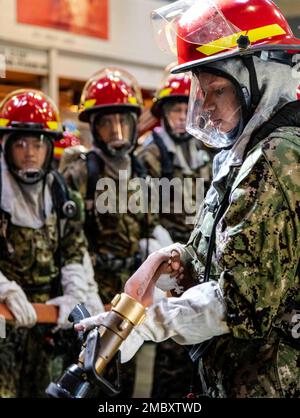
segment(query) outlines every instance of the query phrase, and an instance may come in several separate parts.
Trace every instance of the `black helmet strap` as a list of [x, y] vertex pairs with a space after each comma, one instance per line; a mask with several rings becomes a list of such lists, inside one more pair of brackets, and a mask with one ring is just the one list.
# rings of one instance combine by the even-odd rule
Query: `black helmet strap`
[[242, 56], [242, 58], [243, 62], [249, 73], [250, 88], [251, 98], [251, 111], [253, 115], [253, 113], [261, 99], [261, 94], [259, 89], [257, 75], [253, 59], [253, 56], [248, 55], [250, 56]]

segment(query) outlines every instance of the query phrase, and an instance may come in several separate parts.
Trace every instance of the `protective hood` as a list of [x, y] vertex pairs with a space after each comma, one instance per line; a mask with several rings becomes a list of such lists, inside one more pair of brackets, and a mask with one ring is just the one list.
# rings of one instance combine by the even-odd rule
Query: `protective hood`
[[[224, 149], [215, 156], [213, 166], [213, 180], [212, 185], [207, 194], [205, 200], [209, 204], [217, 200], [217, 193], [218, 185], [228, 174], [231, 167], [242, 165], [245, 150], [250, 140], [252, 133], [256, 130], [272, 117], [275, 113], [287, 103], [296, 100], [296, 92], [299, 81], [299, 74], [291, 67], [287, 65], [275, 62], [265, 61], [257, 57], [253, 57], [255, 66], [259, 90], [261, 96], [254, 113], [247, 122], [242, 132], [230, 149]], [[242, 87], [246, 87], [250, 92], [249, 81], [249, 73], [242, 63], [241, 59], [238, 58], [211, 64], [213, 67], [225, 72], [235, 78]]]
[[29, 185], [17, 182], [8, 169], [4, 156], [2, 153], [0, 162], [1, 170], [1, 201], [0, 203], [1, 209], [9, 214], [12, 224], [17, 226], [36, 229], [40, 228], [44, 225], [47, 218], [51, 215], [53, 206], [49, 181], [50, 181], [49, 174], [47, 177], [47, 181], [45, 185], [41, 182]]
[[127, 176], [129, 180], [132, 175], [132, 163], [130, 154], [126, 154], [119, 156], [111, 156], [106, 154], [103, 150], [94, 145], [93, 150], [101, 159], [105, 165], [105, 171], [107, 175], [116, 180], [119, 180], [120, 171], [127, 171]]

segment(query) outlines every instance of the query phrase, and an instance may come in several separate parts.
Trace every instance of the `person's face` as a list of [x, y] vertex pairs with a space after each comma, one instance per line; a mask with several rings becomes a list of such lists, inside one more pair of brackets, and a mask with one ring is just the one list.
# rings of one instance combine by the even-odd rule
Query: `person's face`
[[130, 142], [132, 133], [133, 125], [132, 118], [130, 114], [126, 113], [112, 113], [114, 114], [109, 114], [98, 117], [95, 124], [97, 133], [102, 141], [106, 144], [114, 148], [118, 148], [123, 147], [125, 143]]
[[48, 146], [46, 141], [42, 136], [38, 137], [32, 136], [23, 136], [15, 139], [12, 145], [12, 157], [14, 164], [18, 170], [21, 170], [25, 171], [30, 170], [40, 170], [43, 166], [45, 162], [48, 150]]
[[228, 133], [234, 129], [238, 125], [240, 118], [240, 102], [238, 98], [236, 90], [232, 82], [228, 79], [207, 73], [200, 73], [198, 77], [204, 102], [201, 109], [205, 112], [209, 112], [211, 121], [216, 129], [223, 133]]
[[181, 134], [185, 133], [186, 129], [186, 124], [187, 114], [188, 104], [184, 102], [180, 102], [176, 103], [177, 102], [174, 103], [165, 105], [165, 115], [172, 131], [176, 134]]

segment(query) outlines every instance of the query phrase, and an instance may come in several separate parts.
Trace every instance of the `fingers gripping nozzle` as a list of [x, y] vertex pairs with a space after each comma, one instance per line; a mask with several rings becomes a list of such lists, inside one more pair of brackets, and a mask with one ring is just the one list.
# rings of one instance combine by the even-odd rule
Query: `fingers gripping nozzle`
[[107, 395], [114, 396], [119, 393], [120, 389], [118, 384], [114, 386], [103, 377], [103, 373], [107, 365], [116, 355], [122, 342], [126, 339], [134, 327], [140, 324], [143, 320], [145, 316], [145, 307], [131, 297], [124, 293], [115, 296], [111, 304], [112, 308], [100, 326], [95, 328], [88, 333], [80, 354], [78, 359], [78, 363], [70, 366], [56, 383], [50, 383], [46, 391], [47, 394], [53, 397], [68, 397], [75, 398], [88, 397], [91, 389], [93, 385], [98, 385]]

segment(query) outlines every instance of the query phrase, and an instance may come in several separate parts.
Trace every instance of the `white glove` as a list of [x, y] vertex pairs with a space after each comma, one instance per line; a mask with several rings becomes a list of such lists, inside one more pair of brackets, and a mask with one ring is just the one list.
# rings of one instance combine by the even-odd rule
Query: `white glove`
[[32, 305], [28, 300], [26, 295], [20, 286], [14, 281], [8, 280], [0, 271], [0, 302], [4, 302], [15, 318], [17, 327], [25, 327], [30, 328], [35, 325], [37, 320], [37, 316], [35, 311]]
[[[210, 281], [191, 288], [184, 292], [182, 296], [178, 298], [164, 298], [158, 303], [148, 308], [146, 317], [143, 323], [134, 329], [120, 347], [122, 363], [129, 361], [136, 353], [144, 341], [150, 340], [156, 342], [160, 342], [172, 337], [178, 344], [189, 345], [201, 343], [215, 336], [226, 334], [229, 330], [225, 320], [226, 314], [226, 307], [219, 284], [213, 281]], [[77, 326], [76, 330], [84, 330], [101, 324], [104, 318], [108, 313], [101, 314], [81, 321]]]
[[72, 263], [74, 264], [69, 264], [63, 267], [61, 271], [61, 282], [63, 290], [63, 295], [47, 301], [46, 304], [51, 304], [59, 307], [59, 314], [57, 324], [53, 331], [54, 332], [61, 328], [64, 329], [71, 327], [71, 323], [67, 320], [70, 313], [77, 303], [85, 303], [88, 290], [88, 283], [85, 274], [83, 265], [78, 263]]
[[60, 329], [66, 329], [71, 328], [72, 324], [72, 323], [68, 321], [68, 317], [71, 312], [78, 302], [79, 303], [81, 302], [69, 295], [64, 295], [49, 300], [45, 303], [48, 305], [49, 304], [59, 307], [59, 312], [58, 316], [57, 325], [52, 331], [55, 332], [59, 330]]
[[162, 274], [159, 278], [156, 283], [156, 287], [161, 290], [165, 292], [172, 290], [178, 295], [180, 295], [184, 292], [184, 288], [178, 283], [178, 279], [176, 277], [172, 277], [168, 274]]
[[98, 286], [94, 278], [94, 271], [92, 263], [90, 256], [87, 251], [84, 256], [83, 263], [85, 274], [88, 284], [88, 288], [85, 305], [87, 309], [91, 315], [95, 315], [105, 311], [103, 303], [99, 295], [99, 291]]

